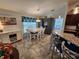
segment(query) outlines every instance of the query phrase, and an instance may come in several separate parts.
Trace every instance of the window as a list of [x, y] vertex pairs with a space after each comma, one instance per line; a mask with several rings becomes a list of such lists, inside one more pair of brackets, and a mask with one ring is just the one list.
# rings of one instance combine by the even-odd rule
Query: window
[[61, 17], [59, 17], [55, 19], [55, 27], [54, 25], [55, 30], [62, 30], [63, 26], [63, 18]]
[[24, 33], [28, 31], [25, 30], [29, 29], [33, 29], [33, 31], [36, 27], [36, 19], [34, 18], [29, 18], [27, 17], [25, 18], [26, 17], [22, 18], [23, 25], [24, 31]]

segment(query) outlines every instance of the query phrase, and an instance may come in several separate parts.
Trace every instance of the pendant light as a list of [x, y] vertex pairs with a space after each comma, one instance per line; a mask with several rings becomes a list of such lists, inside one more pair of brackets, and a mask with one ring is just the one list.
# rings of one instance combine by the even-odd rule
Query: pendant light
[[36, 22], [42, 22], [40, 20], [40, 16], [37, 16], [37, 18]]
[[74, 14], [78, 14], [79, 12], [79, 5], [75, 7], [73, 13]]

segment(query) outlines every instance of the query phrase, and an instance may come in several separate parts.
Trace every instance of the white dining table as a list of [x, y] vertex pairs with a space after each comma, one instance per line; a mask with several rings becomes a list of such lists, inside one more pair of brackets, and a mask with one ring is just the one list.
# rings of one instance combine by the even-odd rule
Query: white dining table
[[43, 30], [45, 28], [37, 28], [33, 29], [29, 29], [30, 32], [39, 32]]
[[[29, 29], [30, 35], [30, 42], [33, 36], [35, 39], [35, 35], [39, 41], [39, 38], [40, 40], [39, 35], [41, 38], [41, 34], [44, 32], [44, 28], [37, 28], [33, 29]], [[33, 33], [35, 34], [30, 34]]]

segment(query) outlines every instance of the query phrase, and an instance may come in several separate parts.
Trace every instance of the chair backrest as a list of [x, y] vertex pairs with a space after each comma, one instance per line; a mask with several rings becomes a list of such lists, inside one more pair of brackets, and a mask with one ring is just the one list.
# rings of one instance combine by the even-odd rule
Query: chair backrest
[[51, 35], [50, 42], [52, 42], [53, 43], [56, 38], [57, 38], [55, 33], [52, 33]]
[[65, 51], [67, 55], [68, 55], [72, 58], [74, 59], [74, 58], [78, 57], [79, 59], [79, 53], [76, 52], [79, 51], [79, 50], [74, 50], [78, 48], [73, 44], [71, 42], [65, 41], [63, 45], [63, 53]]
[[79, 53], [79, 46], [76, 45], [68, 41], [65, 41], [65, 45], [66, 47], [74, 52]]
[[63, 38], [56, 34], [53, 34], [53, 43], [59, 51], [61, 54], [62, 52], [62, 44], [64, 40]]

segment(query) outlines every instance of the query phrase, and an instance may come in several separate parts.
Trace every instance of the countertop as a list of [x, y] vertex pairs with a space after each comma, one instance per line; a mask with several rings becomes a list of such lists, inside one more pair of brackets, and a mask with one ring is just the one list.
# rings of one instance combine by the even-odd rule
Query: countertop
[[57, 34], [60, 35], [62, 37], [66, 40], [67, 40], [76, 45], [79, 46], [79, 38], [74, 35], [74, 34], [67, 33], [63, 33], [61, 34]]

